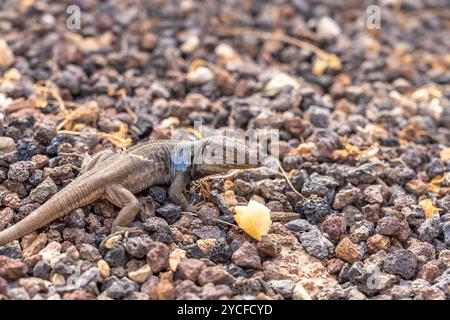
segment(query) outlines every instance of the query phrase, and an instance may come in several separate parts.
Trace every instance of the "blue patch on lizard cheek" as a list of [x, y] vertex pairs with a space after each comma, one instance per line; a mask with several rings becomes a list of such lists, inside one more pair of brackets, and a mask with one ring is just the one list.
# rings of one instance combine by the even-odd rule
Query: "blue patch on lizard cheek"
[[182, 149], [179, 152], [174, 155], [171, 156], [171, 170], [176, 171], [182, 171], [186, 170], [188, 166], [188, 162]]

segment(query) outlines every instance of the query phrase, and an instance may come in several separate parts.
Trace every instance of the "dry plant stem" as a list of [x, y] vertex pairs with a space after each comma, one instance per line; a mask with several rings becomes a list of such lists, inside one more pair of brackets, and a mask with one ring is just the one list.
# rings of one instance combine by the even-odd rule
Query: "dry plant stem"
[[216, 32], [222, 35], [240, 36], [245, 35], [250, 35], [256, 38], [266, 40], [277, 41], [286, 43], [306, 50], [314, 53], [318, 56], [326, 60], [331, 56], [335, 56], [327, 52], [308, 42], [294, 38], [283, 33], [276, 33], [260, 31], [248, 28], [226, 28], [228, 29], [220, 28], [216, 28]]
[[[240, 227], [231, 223], [215, 218], [209, 218], [210, 220], [228, 225], [228, 226], [240, 229]], [[181, 214], [185, 214], [190, 215], [196, 217], [198, 217], [199, 216], [195, 213], [186, 211], [182, 211]]]
[[136, 124], [138, 120], [138, 118], [135, 112], [134, 112], [129, 104], [125, 89], [121, 89], [120, 88], [119, 93], [124, 102], [124, 106], [127, 112], [132, 118], [133, 124]]

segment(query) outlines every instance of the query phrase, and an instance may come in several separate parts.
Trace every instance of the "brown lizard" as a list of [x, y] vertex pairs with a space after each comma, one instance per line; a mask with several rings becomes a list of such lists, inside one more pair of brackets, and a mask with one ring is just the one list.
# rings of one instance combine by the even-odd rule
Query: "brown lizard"
[[7, 244], [49, 224], [53, 221], [66, 215], [76, 209], [90, 204], [99, 199], [106, 199], [116, 206], [121, 208], [112, 225], [112, 233], [127, 231], [127, 226], [132, 223], [139, 210], [139, 203], [134, 194], [144, 190], [153, 185], [170, 185], [168, 193], [171, 200], [185, 210], [195, 212], [195, 207], [189, 204], [183, 192], [184, 187], [191, 181], [208, 175], [226, 172], [232, 169], [252, 168], [259, 165], [256, 152], [251, 151], [246, 145], [234, 139], [220, 136], [216, 136], [197, 141], [176, 141], [166, 140], [144, 143], [131, 148], [125, 152], [115, 152], [111, 150], [106, 150], [84, 160], [77, 178], [29, 215], [14, 225], [0, 232], [0, 245]]

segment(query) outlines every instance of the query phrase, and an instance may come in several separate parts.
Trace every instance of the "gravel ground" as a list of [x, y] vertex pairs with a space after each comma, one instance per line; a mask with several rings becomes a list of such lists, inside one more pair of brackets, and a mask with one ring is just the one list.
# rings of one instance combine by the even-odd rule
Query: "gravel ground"
[[[233, 128], [248, 129], [272, 128], [280, 131], [280, 160], [293, 186], [304, 198], [295, 193], [281, 176], [263, 168], [191, 186], [189, 200], [203, 201], [197, 218], [185, 214], [167, 199], [167, 188], [157, 185], [138, 195], [142, 210], [133, 225], [144, 227], [145, 233], [110, 239], [103, 248], [99, 245], [108, 233], [118, 209], [104, 200], [74, 211], [69, 216], [0, 249], [0, 299], [450, 299], [450, 14], [446, 0], [426, 0], [383, 1], [381, 8], [381, 29], [368, 29], [366, 11], [369, 1], [255, 1], [251, 0], [175, 1], [114, 0], [26, 1], [5, 0], [0, 5], [0, 231], [24, 218], [77, 176], [82, 154], [94, 154], [106, 148], [124, 148], [142, 141], [171, 138], [175, 133], [195, 139], [194, 121], [202, 120], [204, 130]], [[271, 231], [258, 242], [237, 228], [217, 222], [217, 218], [234, 224], [233, 207], [253, 199], [263, 203], [274, 212]], [[81, 8], [81, 29], [70, 31], [66, 25], [66, 7], [76, 3]]]

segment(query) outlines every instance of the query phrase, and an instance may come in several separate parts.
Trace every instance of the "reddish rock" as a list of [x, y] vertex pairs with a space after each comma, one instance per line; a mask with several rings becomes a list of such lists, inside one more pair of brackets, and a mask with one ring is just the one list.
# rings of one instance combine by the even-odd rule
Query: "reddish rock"
[[95, 300], [96, 298], [93, 294], [83, 291], [79, 290], [75, 290], [75, 291], [63, 294], [63, 300]]
[[335, 250], [336, 256], [341, 259], [347, 262], [352, 263], [353, 263], [362, 259], [362, 255], [361, 248], [357, 245], [352, 242], [349, 238], [344, 238], [344, 239], [340, 241]]
[[172, 283], [165, 279], [159, 281], [157, 285], [153, 287], [149, 290], [149, 296], [150, 300], [173, 300], [174, 298], [174, 288]]
[[438, 277], [441, 275], [443, 270], [440, 267], [438, 262], [436, 261], [431, 261], [422, 266], [418, 274], [418, 278], [421, 278], [431, 283]]
[[375, 253], [381, 250], [387, 250], [390, 244], [390, 238], [386, 236], [378, 234], [373, 235], [375, 236], [370, 237], [367, 241], [368, 249], [370, 253]]
[[270, 257], [276, 257], [280, 250], [281, 249], [278, 243], [277, 238], [275, 235], [271, 234], [261, 236], [261, 241], [258, 242], [257, 247], [258, 251], [263, 255]]
[[230, 284], [233, 282], [234, 278], [227, 272], [223, 266], [215, 266], [211, 267], [208, 267], [202, 270], [198, 278], [198, 282], [200, 285], [204, 285], [208, 283], [211, 283], [216, 285], [221, 284]]
[[155, 246], [147, 253], [147, 261], [151, 268], [153, 273], [158, 273], [162, 271], [167, 269], [169, 266], [169, 261], [170, 251], [169, 247], [165, 244], [158, 242], [157, 242]]
[[322, 222], [321, 227], [322, 231], [328, 235], [331, 239], [335, 240], [339, 240], [339, 239], [341, 235], [345, 230], [346, 226], [345, 220], [343, 217], [337, 216], [328, 216], [326, 220]]
[[21, 261], [12, 259], [6, 256], [0, 256], [0, 277], [2, 277], [6, 279], [6, 280], [10, 280], [12, 281], [22, 277], [27, 273], [28, 269], [26, 265], [26, 264]]
[[178, 265], [177, 273], [180, 277], [181, 279], [186, 280], [190, 280], [194, 282], [196, 282], [202, 270], [206, 267], [204, 263], [200, 260], [196, 259], [183, 259]]
[[261, 267], [261, 260], [258, 254], [258, 252], [255, 246], [249, 242], [245, 242], [238, 248], [240, 249], [236, 250], [232, 256], [232, 260], [235, 265], [245, 268], [260, 269]]
[[345, 262], [339, 259], [332, 259], [328, 261], [327, 267], [327, 271], [331, 274], [337, 274], [342, 268], [345, 264]]

